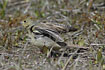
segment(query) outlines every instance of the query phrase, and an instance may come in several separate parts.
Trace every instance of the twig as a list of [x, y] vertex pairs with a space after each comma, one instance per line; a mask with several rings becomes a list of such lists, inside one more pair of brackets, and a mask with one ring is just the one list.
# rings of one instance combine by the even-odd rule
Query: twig
[[65, 70], [68, 64], [72, 58], [77, 52], [79, 49], [78, 49], [73, 53], [75, 54], [71, 55], [67, 61], [62, 69], [63, 70]]
[[82, 46], [76, 45], [68, 45], [67, 48], [80, 48], [89, 49], [89, 47]]
[[92, 46], [105, 46], [105, 44], [89, 44]]
[[31, 5], [31, 3], [29, 3], [24, 12], [24, 14], [27, 13]]
[[47, 57], [49, 57], [54, 46], [52, 46], [50, 50], [47, 54]]
[[58, 62], [57, 60], [57, 64], [60, 64], [61, 58], [63, 57], [64, 53], [64, 51], [61, 56], [60, 55]]

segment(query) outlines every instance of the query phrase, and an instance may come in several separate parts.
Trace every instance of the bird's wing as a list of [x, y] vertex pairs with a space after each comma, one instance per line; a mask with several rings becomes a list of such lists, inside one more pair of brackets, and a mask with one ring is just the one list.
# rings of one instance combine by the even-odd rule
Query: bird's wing
[[51, 30], [56, 31], [56, 33], [66, 33], [67, 29], [66, 31], [67, 28], [63, 27], [65, 26], [55, 24], [53, 23], [47, 23], [45, 24], [46, 26], [47, 27]]
[[[47, 37], [54, 41], [55, 42], [59, 45], [62, 46], [66, 46], [67, 45], [64, 41], [60, 36], [60, 35], [57, 34], [47, 29], [46, 29], [39, 27], [35, 26], [37, 27], [34, 27], [34, 29], [39, 31], [42, 35]], [[33, 31], [32, 30], [32, 32], [33, 32]]]
[[44, 27], [49, 29], [57, 33], [61, 33], [60, 34], [69, 32], [76, 31], [77, 31], [77, 29], [73, 27], [67, 25], [61, 24], [48, 23], [46, 23], [42, 25], [42, 29]]

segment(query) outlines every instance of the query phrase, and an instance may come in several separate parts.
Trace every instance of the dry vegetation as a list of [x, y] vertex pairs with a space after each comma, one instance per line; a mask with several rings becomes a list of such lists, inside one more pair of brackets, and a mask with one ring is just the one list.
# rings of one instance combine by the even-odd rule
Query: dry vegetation
[[[105, 70], [105, 1], [103, 0], [0, 0], [0, 70]], [[41, 52], [39, 48], [35, 46], [30, 43], [27, 36], [27, 32], [22, 26], [20, 23], [20, 22], [28, 17], [32, 17], [33, 21], [37, 22], [41, 22], [45, 21], [48, 22], [67, 23], [75, 27], [76, 28], [78, 28], [78, 31], [70, 33], [68, 33], [65, 39], [68, 39], [68, 44], [76, 46], [88, 47], [89, 49], [87, 50], [86, 48], [86, 50], [75, 48], [70, 49], [69, 52], [65, 52], [70, 55], [72, 56], [64, 57], [62, 55], [57, 57], [57, 54], [51, 54], [51, 56], [47, 57], [46, 53], [42, 52]]]

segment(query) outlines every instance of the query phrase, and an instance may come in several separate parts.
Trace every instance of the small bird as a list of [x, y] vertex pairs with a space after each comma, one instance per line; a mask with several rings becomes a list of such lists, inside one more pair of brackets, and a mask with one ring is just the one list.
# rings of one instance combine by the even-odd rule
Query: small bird
[[68, 45], [64, 42], [64, 40], [61, 36], [61, 34], [66, 34], [67, 32], [76, 31], [77, 31], [77, 29], [73, 27], [71, 27], [68, 25], [61, 24], [57, 23], [53, 23], [49, 22], [43, 23], [32, 22], [32, 20], [28, 18], [26, 19], [25, 20], [21, 22], [23, 26], [27, 29], [28, 29], [28, 34], [29, 32], [28, 36], [32, 39], [30, 40], [34, 45], [39, 46], [41, 47], [45, 45], [45, 46], [50, 47], [55, 46], [53, 47], [57, 46], [60, 47], [64, 47]]

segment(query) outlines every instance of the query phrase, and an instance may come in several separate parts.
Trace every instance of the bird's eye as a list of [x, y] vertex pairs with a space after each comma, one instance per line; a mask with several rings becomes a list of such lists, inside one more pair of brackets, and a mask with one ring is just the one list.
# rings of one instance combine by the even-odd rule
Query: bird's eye
[[26, 22], [25, 20], [24, 22]]

